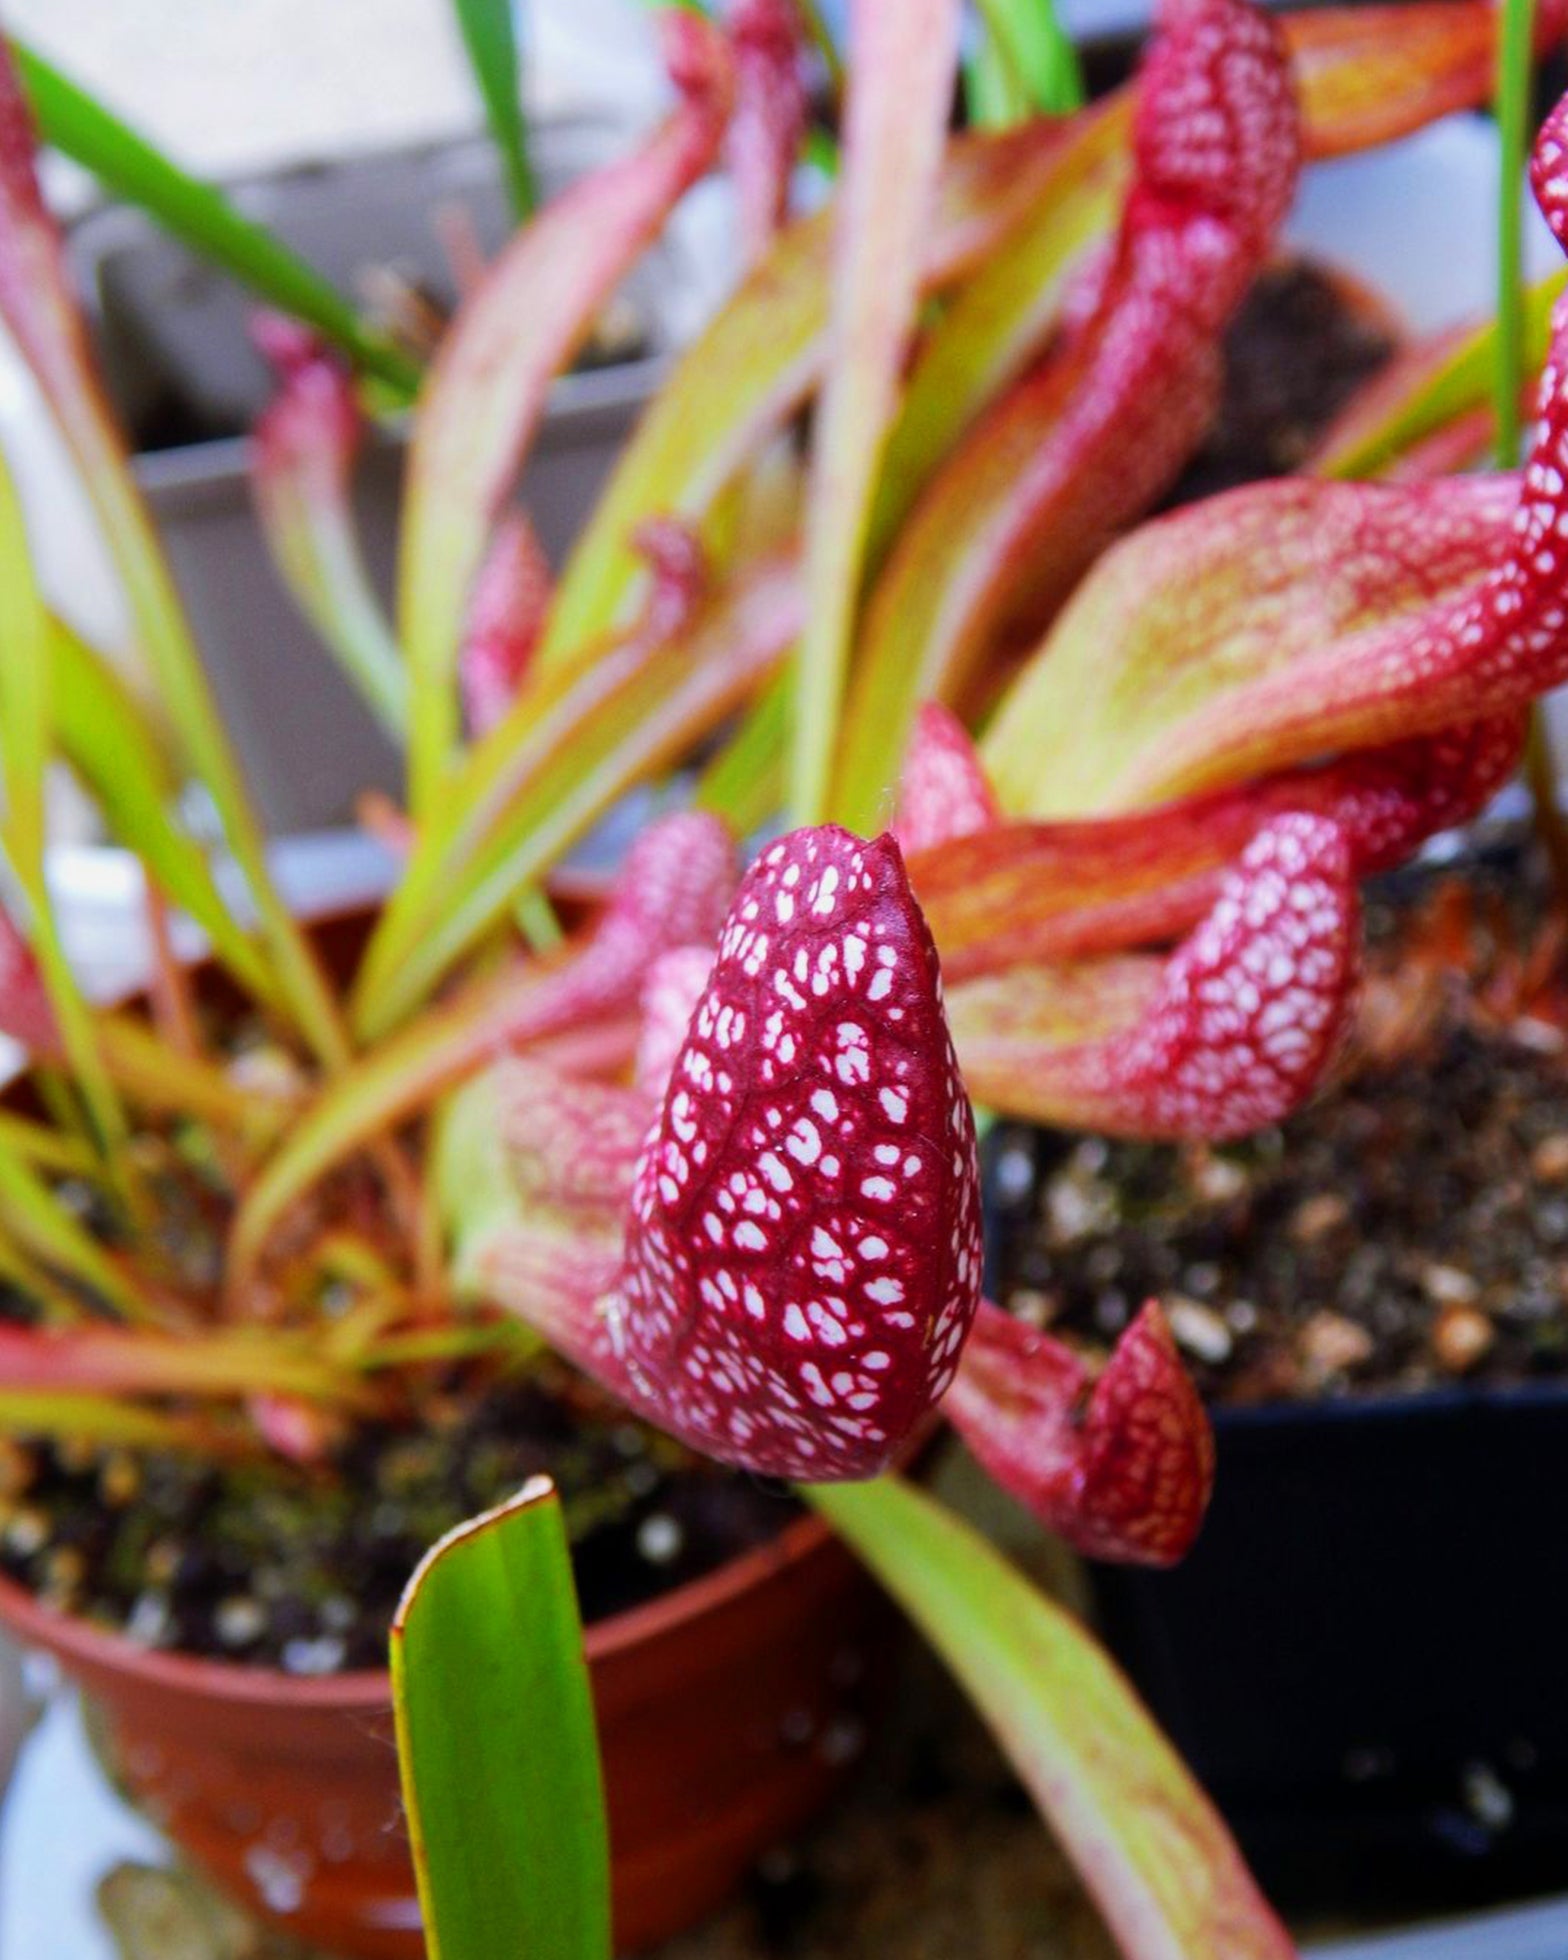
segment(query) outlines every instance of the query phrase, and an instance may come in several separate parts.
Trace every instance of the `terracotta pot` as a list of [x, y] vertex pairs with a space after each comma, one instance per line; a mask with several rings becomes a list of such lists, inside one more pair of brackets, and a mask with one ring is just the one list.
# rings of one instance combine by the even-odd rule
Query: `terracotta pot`
[[[617, 1946], [635, 1951], [672, 1935], [716, 1907], [764, 1849], [798, 1829], [824, 1802], [859, 1749], [876, 1649], [886, 1641], [887, 1607], [821, 1523], [795, 1522], [776, 1541], [661, 1599], [590, 1627], [587, 1640], [609, 1799]], [[142, 1649], [120, 1636], [46, 1609], [14, 1582], [0, 1577], [0, 1621], [23, 1642], [50, 1652], [99, 1706], [112, 1766], [134, 1800], [230, 1896], [308, 1943], [357, 1960], [416, 1960], [424, 1951], [399, 1801], [388, 1675], [378, 1671], [302, 1680], [277, 1671]]]
[[[857, 1753], [893, 1616], [881, 1595], [819, 1520], [804, 1517], [767, 1544], [654, 1601], [591, 1626], [586, 1633], [610, 1810], [616, 1943], [627, 1952], [658, 1943], [704, 1916], [734, 1888], [761, 1852], [800, 1828], [825, 1801]], [[141, 1648], [123, 1637], [43, 1607], [24, 1588], [0, 1574], [0, 1622], [25, 1643], [52, 1653], [99, 1707], [111, 1766], [130, 1796], [225, 1892], [306, 1942], [353, 1960], [418, 1960], [424, 1952], [399, 1796], [389, 1675], [375, 1670], [307, 1680], [277, 1670]], [[312, 938], [332, 971], [351, 973], [372, 921], [359, 907], [311, 921]], [[222, 975], [206, 964], [196, 971], [203, 997], [217, 1005], [237, 998]], [[2, 1090], [5, 1102], [30, 1102], [25, 1079]]]

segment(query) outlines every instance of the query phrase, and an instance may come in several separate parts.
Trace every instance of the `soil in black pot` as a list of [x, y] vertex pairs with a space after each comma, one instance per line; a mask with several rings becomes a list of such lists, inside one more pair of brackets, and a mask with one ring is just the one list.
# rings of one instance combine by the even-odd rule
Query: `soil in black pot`
[[388, 1423], [359, 1428], [335, 1458], [311, 1473], [271, 1461], [220, 1465], [172, 1454], [6, 1443], [0, 1451], [0, 1567], [43, 1599], [155, 1646], [318, 1674], [384, 1665], [391, 1615], [416, 1562], [440, 1535], [547, 1471], [561, 1492], [584, 1617], [590, 1622], [649, 1600], [774, 1537], [799, 1511], [782, 1489], [723, 1470], [631, 1419], [570, 1370], [548, 1361], [479, 1395], [456, 1380], [428, 1400], [417, 1428]]
[[1209, 436], [1187, 466], [1167, 500], [1167, 507], [1190, 503], [1251, 481], [1281, 476], [1300, 468], [1351, 396], [1387, 362], [1396, 347], [1388, 315], [1352, 283], [1307, 259], [1290, 257], [1263, 270], [1230, 326], [1224, 341], [1225, 381], [1219, 412]]
[[1001, 1291], [1012, 1309], [1095, 1351], [1105, 1351], [1146, 1297], [1161, 1296], [1202, 1391], [1213, 1401], [1241, 1403], [1371, 1393], [1413, 1393], [1453, 1382], [1508, 1384], [1568, 1375], [1568, 1061], [1557, 927], [1529, 922], [1543, 911], [1541, 886], [1510, 867], [1374, 899], [1369, 911], [1369, 982], [1356, 1046], [1340, 1080], [1287, 1124], [1229, 1147], [1154, 1145], [1012, 1130], [1000, 1145], [1003, 1180], [1024, 1187], [1024, 1152], [1036, 1152], [1034, 1191], [1012, 1212], [1002, 1236]]

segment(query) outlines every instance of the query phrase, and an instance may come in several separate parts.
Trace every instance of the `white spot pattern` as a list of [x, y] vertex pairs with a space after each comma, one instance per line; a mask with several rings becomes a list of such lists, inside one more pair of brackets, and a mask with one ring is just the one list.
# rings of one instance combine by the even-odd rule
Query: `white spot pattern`
[[[1568, 677], [1568, 300], [1560, 298], [1553, 313], [1551, 349], [1539, 387], [1536, 433], [1507, 532], [1499, 533], [1496, 560], [1475, 583], [1416, 612], [1351, 632], [1301, 661], [1219, 694], [1162, 737], [1159, 754], [1137, 775], [1136, 789], [1152, 798], [1202, 788], [1295, 756], [1386, 742], [1393, 736], [1446, 729], [1512, 713]], [[1568, 103], [1565, 98], [1546, 120], [1532, 156], [1531, 176], [1538, 203], [1558, 242], [1568, 248]], [[1408, 548], [1440, 568], [1443, 553], [1416, 527]], [[1444, 497], [1449, 485], [1425, 485], [1429, 501]]]
[[1248, 847], [1236, 872], [1226, 879], [1218, 903], [1169, 963], [1151, 1010], [1132, 1037], [1106, 1050], [1101, 1068], [1122, 1095], [1138, 1095], [1143, 1105], [1138, 1124], [1143, 1133], [1221, 1138], [1243, 1134], [1286, 1115], [1314, 1086], [1342, 1038], [1353, 998], [1359, 948], [1359, 904], [1345, 836], [1333, 822], [1300, 813], [1275, 819]]
[[636, 1397], [670, 1430], [708, 1452], [771, 1475], [820, 1478], [870, 1475], [885, 1465], [949, 1383], [978, 1298], [981, 1256], [973, 1117], [946, 1029], [936, 955], [890, 837], [868, 844], [832, 827], [795, 833], [766, 849], [741, 887], [639, 1167], [622, 1275], [600, 1307]]
[[894, 835], [907, 855], [989, 828], [1001, 813], [973, 743], [962, 723], [941, 702], [929, 701], [917, 711], [902, 770]]
[[[513, 1022], [500, 1038], [517, 1045], [579, 1025], [582, 1021], [636, 1007], [653, 963], [666, 953], [713, 943], [735, 887], [735, 847], [725, 824], [707, 813], [678, 812], [651, 823], [629, 851], [603, 913], [583, 947], [559, 965], [544, 970], [531, 988], [520, 992]], [[655, 1071], [669, 1062], [657, 1057], [657, 1033], [649, 1033], [656, 1049], [646, 1065]], [[659, 1013], [657, 996], [650, 996], [643, 1005]]]
[[635, 1069], [637, 1083], [656, 1095], [664, 1092], [691, 1019], [712, 970], [712, 944], [677, 947], [656, 959], [649, 968], [641, 996], [642, 1015]]
[[1192, 927], [1214, 901], [1224, 872], [1269, 819], [1296, 811], [1329, 816], [1343, 828], [1358, 878], [1397, 864], [1426, 836], [1472, 818], [1512, 776], [1523, 745], [1524, 716], [1516, 712], [1357, 753], [1167, 808], [1089, 822], [1006, 823], [931, 851], [919, 864], [919, 889], [950, 983], [1023, 964], [1100, 954], [1174, 939]]
[[1151, 1301], [1122, 1335], [1109, 1361], [1093, 1382], [1083, 1360], [1065, 1344], [984, 1302], [945, 1410], [978, 1459], [997, 1481], [1079, 1549], [1096, 1558], [1164, 1565], [1188, 1551], [1204, 1515], [1213, 1484], [1214, 1442], [1203, 1407], [1181, 1362], [1161, 1308]]
[[[1360, 907], [1344, 832], [1331, 820], [1300, 813], [1272, 819], [1250, 844], [1206, 917], [1148, 985], [1149, 962], [1109, 962], [1102, 982], [1109, 1007], [1131, 1002], [1131, 1020], [1094, 1039], [1073, 1040], [1061, 1032], [1072, 989], [1094, 988], [1094, 969], [1071, 970], [1029, 1011], [1010, 1019], [987, 982], [976, 983], [989, 1012], [960, 1014], [964, 1066], [974, 1095], [1043, 1120], [1142, 1136], [1229, 1137], [1280, 1119], [1311, 1091], [1339, 1044], [1354, 1000]], [[1018, 968], [1022, 1001], [1050, 974]]]
[[[1159, 34], [1141, 79], [1134, 143], [1136, 172], [1117, 241], [1069, 295], [1059, 345], [976, 423], [911, 518], [867, 608], [865, 672], [917, 676], [918, 694], [954, 694], [969, 685], [999, 640], [1056, 610], [1111, 538], [1167, 489], [1211, 423], [1221, 385], [1218, 337], [1259, 271], [1290, 198], [1299, 159], [1299, 123], [1288, 56], [1278, 24], [1246, 0], [1194, 0], [1162, 10]], [[943, 823], [934, 788], [909, 809], [908, 839], [925, 846], [924, 821]], [[857, 692], [850, 719], [886, 714], [869, 683]]]

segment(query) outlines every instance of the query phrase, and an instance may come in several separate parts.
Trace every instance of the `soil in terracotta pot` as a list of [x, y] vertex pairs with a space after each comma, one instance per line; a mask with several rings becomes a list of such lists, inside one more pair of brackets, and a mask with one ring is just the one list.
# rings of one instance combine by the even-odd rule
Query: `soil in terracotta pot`
[[185, 1456], [6, 1443], [0, 1453], [0, 1566], [44, 1599], [126, 1632], [145, 1644], [316, 1674], [384, 1665], [390, 1617], [413, 1566], [438, 1536], [546, 1470], [561, 1490], [585, 1619], [592, 1621], [648, 1600], [771, 1538], [798, 1512], [783, 1490], [724, 1471], [628, 1418], [578, 1377], [548, 1363], [485, 1394], [442, 1392], [430, 1396], [417, 1429], [389, 1423], [361, 1428], [333, 1462], [311, 1474], [272, 1463], [218, 1466]]
[[1002, 1232], [1001, 1293], [1012, 1310], [1102, 1354], [1145, 1298], [1161, 1296], [1193, 1372], [1210, 1400], [1239, 1402], [1420, 1391], [1461, 1382], [1505, 1386], [1568, 1376], [1568, 997], [1559, 956], [1563, 942], [1536, 869], [1528, 879], [1507, 863], [1493, 871], [1392, 889], [1369, 906], [1369, 982], [1357, 1040], [1343, 1079], [1287, 1124], [1230, 1147], [1150, 1145], [1013, 1129], [996, 1146], [1001, 1187], [1019, 1194]]

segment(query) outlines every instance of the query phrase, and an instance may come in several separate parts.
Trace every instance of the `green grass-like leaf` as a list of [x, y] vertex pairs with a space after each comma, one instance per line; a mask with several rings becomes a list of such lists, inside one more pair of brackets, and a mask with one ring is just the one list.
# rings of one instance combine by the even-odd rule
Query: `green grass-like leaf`
[[270, 1233], [293, 1204], [333, 1166], [429, 1105], [490, 1056], [504, 1049], [522, 1003], [538, 982], [533, 969], [505, 970], [472, 983], [376, 1045], [345, 1070], [302, 1117], [246, 1195], [230, 1236], [230, 1269], [242, 1279], [252, 1270]]
[[347, 300], [308, 264], [263, 227], [242, 216], [221, 192], [191, 176], [37, 53], [14, 39], [13, 53], [42, 137], [89, 171], [109, 190], [144, 210], [175, 237], [246, 284], [261, 298], [311, 325], [364, 369], [407, 398], [418, 385], [418, 367], [365, 325]]
[[0, 845], [27, 903], [29, 934], [71, 1070], [98, 1143], [110, 1158], [120, 1156], [129, 1137], [128, 1123], [100, 1055], [91, 1020], [64, 952], [46, 883], [46, 784], [53, 753], [55, 727], [52, 641], [32, 566], [25, 520], [8, 466], [0, 459], [0, 774], [5, 795]]
[[771, 684], [702, 772], [693, 795], [696, 806], [723, 817], [737, 836], [746, 838], [778, 814], [784, 795], [783, 765], [787, 747], [791, 697], [787, 673]]
[[95, 796], [114, 836], [134, 852], [165, 895], [207, 933], [219, 959], [259, 1002], [277, 1005], [280, 1001], [273, 973], [252, 937], [237, 923], [214, 878], [205, 853], [177, 820], [178, 780], [151, 723], [129, 688], [104, 658], [57, 617], [48, 623], [55, 676], [55, 719], [59, 746], [87, 789]]
[[[738, 291], [680, 357], [634, 431], [563, 572], [536, 659], [542, 668], [570, 666], [596, 638], [632, 619], [646, 568], [634, 545], [638, 531], [651, 518], [673, 515], [698, 526], [748, 462], [817, 388], [826, 364], [835, 210], [831, 206], [788, 225]], [[940, 290], [975, 270], [1001, 242], [1027, 223], [1045, 197], [1056, 144], [1036, 125], [1007, 137], [970, 135], [948, 146], [939, 177], [937, 206], [920, 272], [922, 294]]]
[[983, 22], [977, 26], [975, 43], [965, 56], [962, 69], [965, 114], [969, 125], [976, 128], [1007, 128], [1025, 119], [1031, 111], [1027, 95], [999, 37]]
[[526, 461], [556, 378], [570, 367], [609, 298], [662, 229], [672, 207], [711, 162], [722, 137], [725, 117], [700, 89], [679, 103], [638, 151], [579, 179], [515, 236], [462, 305], [443, 339], [414, 421], [406, 472], [397, 580], [397, 631], [409, 668], [409, 809], [422, 826], [438, 811], [458, 733], [457, 669], [466, 613], [493, 528]]
[[[135, 636], [137, 653], [190, 766], [206, 785], [271, 944], [279, 991], [318, 1054], [331, 1063], [347, 1054], [335, 1001], [300, 928], [273, 885], [260, 828], [210, 688], [151, 515], [131, 470], [125, 437], [103, 393], [65, 260], [59, 229], [45, 208], [33, 169], [32, 131], [20, 88], [7, 65], [0, 90], [0, 201], [5, 208], [0, 309], [69, 450], [119, 576]], [[0, 48], [3, 64], [12, 61], [9, 43]], [[38, 945], [39, 960], [48, 963], [48, 946]]]
[[0, 1236], [8, 1237], [52, 1271], [80, 1286], [126, 1320], [141, 1325], [159, 1325], [165, 1316], [122, 1267], [112, 1260], [95, 1238], [55, 1196], [50, 1188], [20, 1157], [0, 1147]]
[[[1383, 474], [1410, 449], [1486, 403], [1496, 385], [1498, 332], [1496, 320], [1488, 320], [1462, 333], [1443, 337], [1413, 358], [1400, 386], [1380, 397], [1371, 413], [1357, 413], [1311, 462], [1312, 473], [1341, 480], [1364, 480]], [[1522, 364], [1526, 373], [1539, 371], [1549, 349], [1552, 307], [1568, 285], [1568, 274], [1556, 271], [1527, 289], [1519, 312], [1523, 338]]]
[[1133, 94], [1125, 89], [1104, 100], [1067, 130], [1042, 176], [1040, 196], [1026, 219], [960, 288], [922, 341], [888, 443], [870, 522], [867, 549], [869, 572], [882, 565], [924, 487], [979, 415], [1021, 375], [1057, 332], [1070, 283], [1094, 251], [1104, 248], [1120, 218], [1132, 173]]
[[33, 1167], [50, 1173], [91, 1178], [95, 1166], [91, 1154], [81, 1142], [47, 1124], [0, 1109], [0, 1153], [7, 1153]]
[[560, 1505], [548, 1481], [537, 1478], [510, 1502], [460, 1528], [436, 1546], [414, 1575], [393, 1625], [391, 1655], [400, 1766], [430, 1960], [529, 1960], [608, 1960], [610, 1945], [608, 1837], [588, 1674]]
[[482, 98], [490, 129], [503, 169], [513, 215], [519, 224], [527, 219], [538, 205], [538, 189], [529, 154], [526, 127], [521, 104], [519, 55], [511, 0], [451, 0], [465, 47]]
[[186, 1452], [205, 1462], [224, 1455], [249, 1455], [250, 1447], [239, 1432], [220, 1430], [202, 1419], [173, 1416], [106, 1396], [14, 1393], [0, 1387], [0, 1433], [48, 1437], [81, 1445]]
[[1010, 95], [1020, 103], [1022, 113], [1066, 114], [1084, 104], [1085, 88], [1076, 50], [1062, 27], [1051, 0], [979, 0], [987, 41], [1011, 81]]
[[1495, 351], [1494, 400], [1497, 423], [1497, 454], [1500, 467], [1511, 469], [1518, 466], [1520, 437], [1520, 397], [1524, 379], [1524, 298], [1522, 276], [1522, 222], [1523, 182], [1533, 65], [1532, 52], [1533, 0], [1501, 0], [1496, 109], [1499, 138], [1499, 189], [1497, 243], [1497, 333]]
[[822, 368], [828, 302], [831, 214], [814, 214], [787, 227], [759, 266], [677, 362], [633, 432], [562, 573], [537, 657], [542, 669], [570, 667], [597, 638], [628, 623], [647, 569], [634, 544], [643, 523], [667, 514], [697, 525], [747, 460], [808, 396]]

